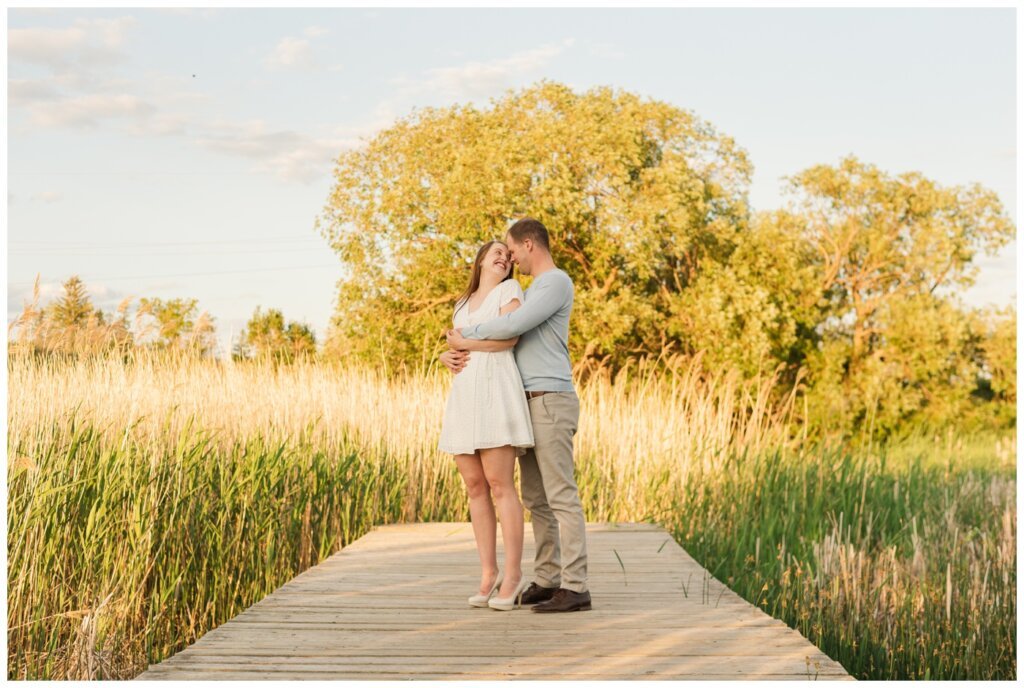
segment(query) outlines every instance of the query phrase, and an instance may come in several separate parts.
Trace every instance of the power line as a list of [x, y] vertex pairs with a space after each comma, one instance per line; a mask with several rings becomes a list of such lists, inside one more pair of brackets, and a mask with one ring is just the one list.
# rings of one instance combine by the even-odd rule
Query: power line
[[34, 240], [20, 241], [8, 241], [9, 245], [28, 245], [40, 247], [71, 248], [87, 248], [91, 247], [104, 248], [115, 248], [173, 246], [208, 245], [239, 244], [249, 245], [264, 243], [297, 243], [314, 241], [323, 242], [323, 238], [307, 237], [279, 237], [262, 239], [257, 238], [232, 240], [170, 242], [143, 242], [131, 243], [109, 242], [71, 242]]
[[[96, 277], [82, 278], [82, 282], [99, 281], [110, 281], [130, 279], [158, 279], [176, 277], [221, 275], [226, 274], [235, 274], [259, 272], [297, 270], [302, 269], [335, 268], [342, 267], [338, 264], [324, 265], [296, 266], [277, 268], [266, 268], [228, 271], [205, 272], [170, 274], [154, 274], [130, 276]], [[30, 281], [8, 282], [8, 286], [33, 285], [35, 280]]]
[[116, 253], [109, 253], [105, 251], [94, 252], [92, 248], [72, 249], [65, 250], [48, 248], [12, 249], [10, 253], [20, 255], [57, 256], [70, 256], [106, 257], [185, 256], [222, 255], [228, 252], [232, 255], [243, 255], [248, 254], [301, 252], [331, 250], [325, 246], [309, 246], [300, 248], [272, 248], [251, 250], [227, 248], [217, 249], [210, 251], [178, 251], [174, 252], [158, 251], [139, 251]]

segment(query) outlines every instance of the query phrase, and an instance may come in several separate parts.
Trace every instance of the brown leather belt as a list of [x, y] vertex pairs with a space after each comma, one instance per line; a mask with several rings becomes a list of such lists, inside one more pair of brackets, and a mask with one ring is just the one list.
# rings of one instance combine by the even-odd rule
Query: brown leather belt
[[526, 395], [528, 399], [541, 396], [550, 392], [546, 391], [525, 391]]

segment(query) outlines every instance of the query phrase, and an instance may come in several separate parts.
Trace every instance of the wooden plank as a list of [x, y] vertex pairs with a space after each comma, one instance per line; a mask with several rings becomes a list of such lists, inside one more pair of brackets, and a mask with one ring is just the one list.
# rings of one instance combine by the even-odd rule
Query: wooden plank
[[[570, 680], [640, 679], [777, 680], [850, 679], [846, 671], [795, 631], [743, 600], [694, 561], [663, 528], [650, 524], [588, 524], [588, 586], [594, 598], [592, 611], [566, 614], [537, 614], [526, 609], [504, 612], [469, 607], [466, 600], [479, 582], [479, 565], [471, 523], [430, 523], [384, 525], [289, 581], [228, 622], [208, 632], [194, 644], [137, 676], [139, 680], [347, 679], [504, 680], [512, 678]], [[522, 568], [532, 578], [533, 544], [530, 524], [526, 527]], [[497, 543], [500, 562], [504, 554], [499, 531]]]
[[[447, 653], [425, 654], [358, 653], [355, 649], [330, 651], [310, 650], [303, 654], [281, 655], [264, 648], [244, 654], [245, 650], [230, 654], [223, 652], [192, 653], [175, 661], [169, 659], [154, 667], [195, 668], [210, 662], [234, 662], [248, 665], [259, 660], [286, 663], [290, 660], [304, 666], [310, 662], [370, 663], [374, 660], [415, 667], [426, 662], [438, 662], [455, 667], [465, 663], [476, 663], [494, 660], [513, 662], [517, 666], [564, 666], [579, 659], [579, 655], [525, 653], [526, 648], [517, 648], [501, 653], [484, 649], [474, 649], [462, 654]], [[767, 654], [741, 653], [734, 648], [723, 647], [706, 650], [667, 652], [653, 654], [637, 652], [604, 654], [587, 660], [587, 664], [614, 662], [621, 664], [629, 663], [645, 666], [660, 665], [670, 661], [679, 663], [680, 669], [693, 670], [695, 666], [704, 666], [729, 658], [729, 663], [763, 667], [775, 663], [803, 670], [808, 662], [819, 667], [819, 671], [835, 672], [843, 669], [821, 652], [808, 653], [798, 652], [788, 647], [772, 648]]]
[[[840, 678], [848, 676], [841, 668], [823, 668], [815, 657], [802, 658], [799, 662], [785, 659], [771, 660], [758, 660], [749, 656], [723, 655], [710, 657], [681, 655], [650, 661], [638, 656], [610, 656], [597, 661], [552, 657], [544, 661], [527, 661], [513, 658], [480, 656], [457, 661], [450, 658], [419, 657], [407, 663], [397, 663], [386, 657], [381, 657], [375, 662], [367, 662], [357, 658], [328, 659], [303, 657], [289, 663], [267, 656], [261, 662], [254, 658], [246, 658], [242, 661], [228, 661], [213, 659], [180, 667], [159, 665], [147, 673], [176, 679], [184, 672], [279, 672], [295, 674], [326, 673], [402, 673], [415, 675], [424, 673], [461, 675], [467, 677], [477, 674], [502, 674], [508, 677], [540, 674], [551, 677], [566, 673], [601, 679], [612, 676], [629, 678], [640, 673], [689, 678], [695, 675], [711, 675], [726, 679], [732, 679], [771, 675], [795, 675]], [[641, 673], [636, 666], [638, 661], [643, 662]]]
[[754, 662], [765, 662], [778, 656], [789, 659], [813, 656], [822, 657], [820, 650], [792, 643], [773, 643], [767, 638], [758, 639], [756, 643], [750, 642], [726, 641], [715, 643], [682, 643], [662, 644], [656, 639], [645, 639], [645, 643], [622, 648], [608, 648], [605, 641], [571, 642], [560, 644], [556, 638], [540, 646], [534, 640], [513, 639], [497, 636], [501, 642], [478, 643], [461, 647], [440, 648], [425, 642], [410, 645], [362, 643], [303, 643], [301, 639], [277, 643], [218, 644], [194, 645], [176, 656], [178, 660], [171, 664], [190, 663], [203, 654], [224, 657], [259, 651], [281, 657], [327, 656], [412, 658], [489, 656], [498, 655], [526, 656], [537, 658], [552, 656], [563, 663], [575, 657], [584, 656], [604, 657], [627, 656], [646, 661], [659, 657], [734, 655], [749, 654]]
[[679, 680], [759, 680], [782, 681], [853, 680], [849, 675], [802, 673], [787, 674], [747, 673], [741, 675], [691, 674], [664, 673], [653, 671], [627, 671], [623, 673], [604, 672], [599, 678], [591, 675], [561, 671], [549, 674], [527, 673], [486, 673], [468, 674], [415, 672], [407, 673], [389, 673], [376, 670], [365, 672], [346, 671], [310, 672], [299, 673], [266, 671], [262, 669], [248, 672], [224, 670], [220, 671], [214, 670], [178, 671], [173, 673], [149, 673], [138, 676], [138, 680], [261, 680], [287, 681], [310, 680], [423, 680], [440, 681], [451, 680], [494, 681], [514, 679], [539, 680]]

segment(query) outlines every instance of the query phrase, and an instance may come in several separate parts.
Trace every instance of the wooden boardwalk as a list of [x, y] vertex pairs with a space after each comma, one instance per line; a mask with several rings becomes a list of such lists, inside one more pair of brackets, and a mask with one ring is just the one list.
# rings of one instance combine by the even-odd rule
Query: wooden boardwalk
[[[702, 679], [851, 679], [845, 670], [798, 633], [748, 603], [708, 574], [661, 527], [645, 524], [588, 524], [588, 574], [594, 609], [581, 612], [538, 614], [526, 607], [508, 612], [469, 607], [466, 600], [479, 583], [479, 564], [470, 523], [427, 523], [381, 526], [284, 585], [236, 617], [207, 633], [191, 646], [140, 674], [142, 680], [181, 679]], [[533, 543], [530, 523], [526, 523], [523, 574], [532, 577]]]

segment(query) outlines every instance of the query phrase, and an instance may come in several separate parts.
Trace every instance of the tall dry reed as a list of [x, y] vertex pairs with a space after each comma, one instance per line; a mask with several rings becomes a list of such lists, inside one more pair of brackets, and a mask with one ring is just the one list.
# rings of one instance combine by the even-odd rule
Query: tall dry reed
[[[450, 457], [435, 449], [450, 376], [437, 368], [423, 375], [389, 377], [377, 370], [304, 362], [282, 367], [134, 353], [123, 359], [9, 358], [8, 517], [10, 678], [122, 678], [175, 652], [379, 523], [419, 520], [469, 520], [465, 493]], [[599, 374], [579, 386], [581, 418], [577, 441], [577, 476], [588, 519], [662, 522], [704, 564], [753, 602], [797, 626], [859, 677], [1015, 676], [1015, 562], [1005, 554], [1015, 539], [1013, 464], [994, 459], [961, 471], [936, 442], [897, 462], [799, 442], [801, 431], [792, 426], [793, 395], [776, 391], [771, 374], [744, 384], [734, 373], [706, 373], [697, 359], [659, 368], [639, 366], [613, 380]]]

